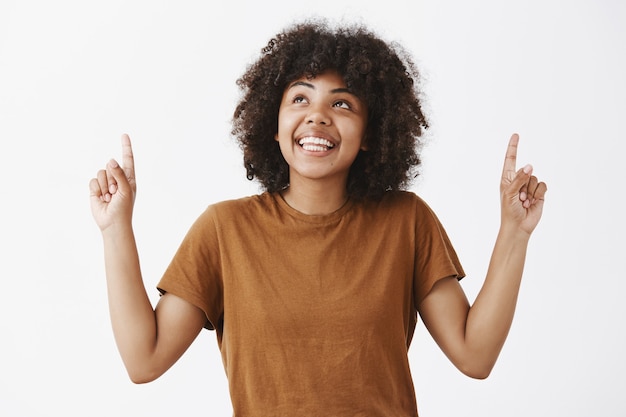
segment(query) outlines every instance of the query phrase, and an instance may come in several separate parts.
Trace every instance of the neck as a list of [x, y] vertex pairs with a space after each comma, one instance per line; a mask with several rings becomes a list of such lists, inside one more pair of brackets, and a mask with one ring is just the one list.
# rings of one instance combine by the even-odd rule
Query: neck
[[329, 214], [341, 208], [346, 202], [348, 197], [345, 185], [340, 186], [329, 186], [329, 184], [322, 184], [318, 181], [296, 181], [296, 183], [291, 183], [289, 187], [280, 193], [288, 205], [302, 213], [309, 215], [320, 215]]

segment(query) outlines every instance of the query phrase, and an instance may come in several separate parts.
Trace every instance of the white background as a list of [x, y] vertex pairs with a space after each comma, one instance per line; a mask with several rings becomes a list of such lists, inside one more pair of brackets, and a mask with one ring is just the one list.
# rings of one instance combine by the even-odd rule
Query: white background
[[626, 3], [616, 0], [536, 0], [509, 2], [492, 0], [344, 1], [289, 2], [273, 1], [29, 1], [1, 1], [0, 20], [0, 416], [229, 416], [231, 411], [224, 372], [213, 332], [204, 331], [181, 360], [157, 382], [134, 386], [127, 378], [113, 341], [108, 315], [100, 234], [90, 216], [87, 182], [110, 157], [120, 157], [119, 136], [126, 131], [133, 140], [139, 189], [135, 212], [135, 224], [146, 286], [156, 302], [156, 284], [189, 226], [209, 202], [257, 193], [257, 186], [246, 181], [239, 150], [229, 137], [229, 122], [238, 94], [235, 81], [272, 35], [294, 20], [313, 15], [364, 22], [385, 38], [407, 46], [423, 73], [423, 85], [431, 123], [421, 176], [412, 188], [434, 207], [451, 236], [469, 277], [462, 283], [471, 300], [481, 285], [498, 225], [498, 181], [507, 140], [514, 131], [521, 135], [519, 164], [531, 163], [549, 188], [543, 218], [531, 241], [517, 312], [508, 341], [491, 376], [485, 381], [470, 380], [452, 367], [420, 324], [410, 354], [421, 416], [623, 416], [626, 412], [625, 316], [623, 183], [624, 121], [626, 110]]

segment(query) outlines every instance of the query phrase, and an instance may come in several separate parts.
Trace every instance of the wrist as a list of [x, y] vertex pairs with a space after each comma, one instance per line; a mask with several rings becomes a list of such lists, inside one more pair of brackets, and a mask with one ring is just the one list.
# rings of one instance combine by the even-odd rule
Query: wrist
[[106, 240], [110, 239], [114, 239], [131, 235], [133, 235], [132, 221], [128, 220], [113, 222], [105, 228], [101, 230], [102, 237]]
[[530, 233], [522, 229], [516, 225], [505, 223], [501, 223], [498, 235], [500, 239], [503, 238], [510, 241], [520, 243], [527, 244], [530, 238]]

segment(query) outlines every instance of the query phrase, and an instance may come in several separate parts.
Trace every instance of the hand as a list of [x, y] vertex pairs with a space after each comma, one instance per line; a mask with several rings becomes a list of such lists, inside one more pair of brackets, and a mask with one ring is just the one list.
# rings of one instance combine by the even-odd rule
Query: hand
[[547, 186], [544, 182], [540, 182], [532, 173], [534, 168], [529, 164], [516, 171], [517, 150], [519, 139], [518, 134], [513, 134], [509, 142], [504, 163], [500, 188], [501, 198], [502, 226], [512, 226], [529, 234], [533, 231], [541, 218]]
[[110, 160], [105, 169], [98, 171], [96, 178], [92, 178], [89, 184], [91, 209], [94, 218], [99, 228], [103, 231], [114, 224], [123, 223], [130, 225], [136, 190], [133, 153], [129, 136], [125, 134], [121, 138], [122, 150], [122, 167], [114, 159]]

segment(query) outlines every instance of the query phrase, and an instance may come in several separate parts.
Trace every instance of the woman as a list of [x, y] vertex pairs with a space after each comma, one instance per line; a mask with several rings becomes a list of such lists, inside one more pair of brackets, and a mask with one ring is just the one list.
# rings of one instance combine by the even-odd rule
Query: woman
[[407, 354], [419, 313], [439, 347], [462, 372], [474, 378], [487, 378], [504, 343], [513, 318], [528, 241], [541, 216], [546, 186], [533, 175], [531, 165], [516, 170], [517, 134], [510, 138], [501, 179], [501, 224], [485, 283], [471, 306], [458, 282], [465, 274], [441, 223], [423, 200], [406, 189], [419, 163], [419, 139], [427, 123], [421, 109], [417, 69], [399, 46], [386, 43], [361, 26], [332, 29], [321, 20], [294, 25], [270, 41], [260, 57], [238, 81], [244, 93], [234, 115], [233, 133], [242, 147], [248, 178], [259, 180], [265, 191], [259, 195], [210, 205], [190, 229], [158, 286], [162, 296], [154, 310], [143, 286], [131, 221], [136, 185], [130, 138], [122, 136], [122, 166], [113, 160], [90, 181], [92, 211], [103, 236], [111, 320], [118, 347], [131, 379], [139, 384], [159, 377], [181, 356], [203, 327], [215, 330], [228, 377], [234, 416], [267, 416], [318, 415], [417, 416], [417, 408]]

